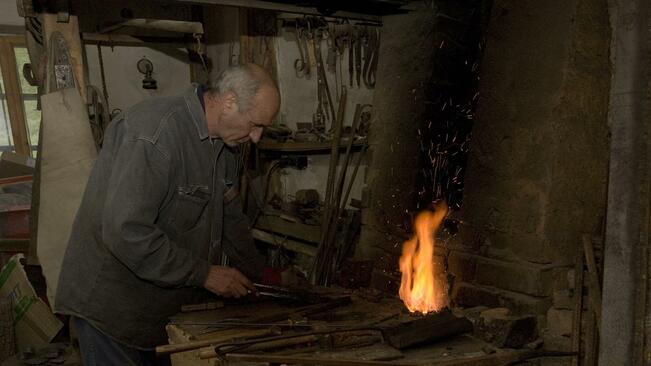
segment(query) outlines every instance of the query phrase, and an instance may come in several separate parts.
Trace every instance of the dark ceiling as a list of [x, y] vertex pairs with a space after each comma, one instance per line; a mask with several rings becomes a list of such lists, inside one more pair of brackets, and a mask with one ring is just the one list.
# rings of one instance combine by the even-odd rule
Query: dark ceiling
[[411, 0], [275, 0], [265, 2], [288, 4], [305, 7], [314, 7], [324, 15], [329, 15], [337, 11], [342, 11], [379, 16], [392, 14], [403, 13], [407, 11], [403, 7], [413, 1]]

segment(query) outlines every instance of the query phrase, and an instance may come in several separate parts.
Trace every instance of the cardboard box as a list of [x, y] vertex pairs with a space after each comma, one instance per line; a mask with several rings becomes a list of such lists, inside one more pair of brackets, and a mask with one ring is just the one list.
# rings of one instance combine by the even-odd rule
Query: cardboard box
[[0, 272], [0, 298], [6, 298], [12, 301], [16, 341], [19, 350], [29, 347], [36, 348], [41, 348], [47, 345], [61, 329], [63, 325], [55, 316], [47, 305], [38, 297], [27, 277], [20, 260], [25, 257], [21, 254], [17, 254], [10, 259]]

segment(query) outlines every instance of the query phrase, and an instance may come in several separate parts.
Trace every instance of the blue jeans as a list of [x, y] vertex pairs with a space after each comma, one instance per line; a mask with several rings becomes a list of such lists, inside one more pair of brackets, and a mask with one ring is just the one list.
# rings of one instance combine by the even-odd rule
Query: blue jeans
[[84, 366], [111, 366], [115, 365], [126, 366], [141, 366], [170, 365], [169, 358], [165, 358], [157, 359], [154, 351], [145, 351], [132, 348], [114, 340], [89, 324], [86, 320], [76, 317], [72, 317], [79, 341], [81, 355]]

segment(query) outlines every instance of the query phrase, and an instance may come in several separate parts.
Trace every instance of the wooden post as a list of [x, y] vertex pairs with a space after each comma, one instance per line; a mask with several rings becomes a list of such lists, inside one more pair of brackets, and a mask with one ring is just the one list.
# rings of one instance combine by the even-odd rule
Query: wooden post
[[2, 72], [9, 115], [15, 151], [19, 154], [31, 156], [25, 118], [24, 106], [19, 78], [13, 45], [8, 39], [0, 38], [0, 68]]
[[583, 298], [584, 268], [584, 259], [583, 248], [579, 246], [576, 257], [574, 279], [575, 279], [574, 286], [574, 305], [572, 321], [572, 331], [571, 338], [572, 352], [576, 352], [576, 356], [572, 361], [572, 366], [577, 366], [581, 364], [581, 330], [582, 320]]
[[43, 13], [43, 24], [45, 45], [49, 48], [49, 39], [53, 32], [57, 31], [61, 33], [67, 42], [75, 77], [75, 82], [83, 101], [86, 102], [86, 77], [84, 71], [84, 52], [83, 45], [81, 41], [77, 16], [70, 15], [68, 22], [57, 22], [57, 15], [53, 14]]

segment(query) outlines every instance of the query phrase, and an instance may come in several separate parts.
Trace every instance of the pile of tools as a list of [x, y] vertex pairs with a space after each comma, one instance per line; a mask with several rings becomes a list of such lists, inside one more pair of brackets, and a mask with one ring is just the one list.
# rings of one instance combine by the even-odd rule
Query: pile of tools
[[[541, 350], [529, 348], [501, 350], [466, 336], [456, 337], [474, 331], [471, 317], [460, 316], [447, 309], [438, 313], [420, 314], [407, 313], [399, 299], [368, 297], [363, 291], [342, 293], [332, 289], [315, 288], [298, 290], [259, 285], [258, 289], [282, 300], [282, 304], [277, 301], [250, 302], [189, 314], [181, 314], [172, 320], [171, 325], [189, 331], [189, 341], [156, 347], [156, 352], [160, 355], [187, 352], [181, 357], [195, 357], [199, 359], [216, 359], [225, 364], [233, 362], [251, 362], [278, 364], [373, 366], [426, 365], [466, 366], [475, 365], [504, 365], [545, 354]], [[459, 346], [457, 356], [453, 350], [454, 346], [447, 346], [438, 342], [462, 338], [470, 341], [464, 346]], [[432, 358], [426, 357], [425, 349], [430, 349]], [[310, 300], [308, 305], [296, 305], [305, 303], [306, 297]], [[440, 349], [446, 349], [445, 354], [440, 355]]]
[[[340, 244], [345, 242], [337, 240], [337, 236], [339, 224], [343, 217], [350, 193], [367, 146], [366, 144], [358, 155], [344, 195], [343, 189], [352, 155], [352, 148], [353, 140], [352, 136], [348, 139], [341, 168], [337, 171], [339, 164], [339, 153], [341, 145], [341, 139], [343, 128], [343, 118], [345, 110], [346, 96], [345, 88], [340, 102], [332, 141], [330, 159], [321, 229], [321, 237], [310, 275], [310, 281], [314, 284], [326, 286], [330, 283], [334, 274], [348, 252], [350, 248]], [[356, 131], [361, 126], [366, 130], [371, 114], [363, 112], [369, 105], [364, 106], [357, 104], [351, 131]]]
[[[170, 324], [184, 328], [192, 328], [194, 335], [200, 338], [187, 342], [156, 347], [158, 355], [192, 351], [201, 359], [217, 358], [225, 361], [254, 360], [261, 362], [280, 362], [294, 363], [293, 359], [302, 360], [307, 357], [313, 359], [305, 364], [328, 364], [328, 360], [349, 356], [353, 365], [360, 361], [351, 360], [361, 356], [367, 360], [395, 360], [405, 357], [400, 350], [420, 344], [429, 343], [471, 331], [473, 325], [464, 317], [458, 317], [447, 311], [426, 316], [414, 316], [403, 313], [397, 301], [381, 305], [366, 301], [355, 294], [320, 289], [328, 292], [288, 289], [279, 287], [258, 285], [260, 291], [284, 302], [282, 306], [276, 301], [225, 306], [216, 310], [201, 311], [200, 315], [182, 314], [174, 318]], [[304, 304], [307, 299], [311, 304], [296, 307], [296, 304]]]

